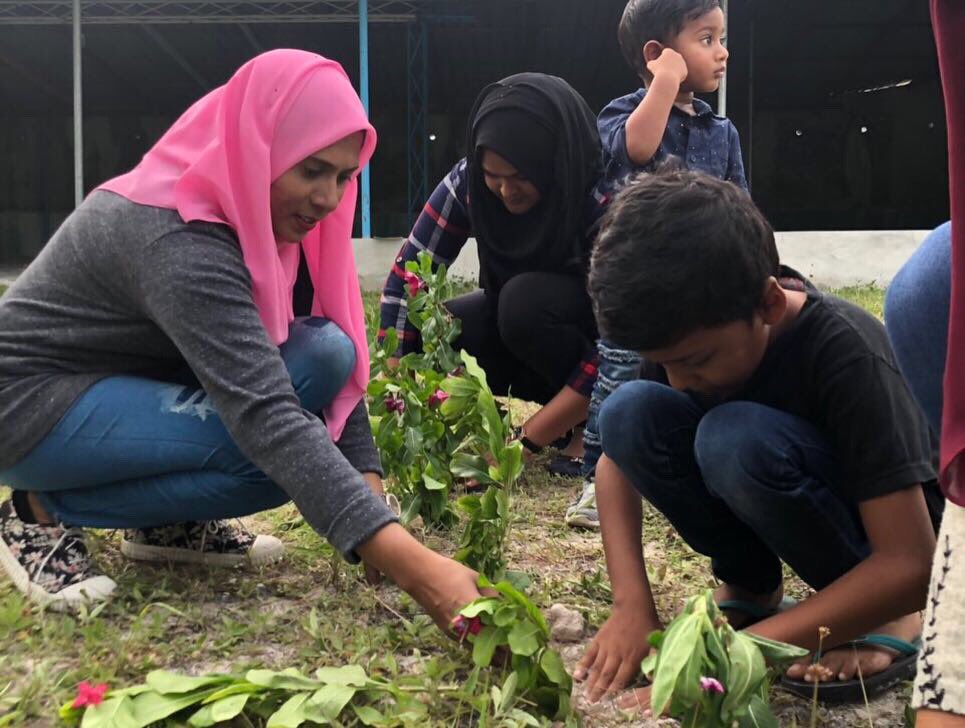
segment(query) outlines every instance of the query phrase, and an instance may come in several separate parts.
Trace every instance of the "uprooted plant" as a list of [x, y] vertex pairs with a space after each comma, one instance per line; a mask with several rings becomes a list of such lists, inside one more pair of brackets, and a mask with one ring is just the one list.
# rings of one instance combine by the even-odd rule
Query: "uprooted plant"
[[807, 650], [733, 629], [714, 602], [712, 592], [708, 590], [706, 594], [689, 599], [682, 613], [664, 631], [652, 633], [650, 643], [657, 650], [642, 662], [642, 672], [652, 679], [651, 706], [655, 716], [668, 712], [686, 728], [729, 728], [736, 724], [743, 728], [778, 728], [769, 704], [769, 689], [777, 669], [808, 654]]
[[453, 476], [449, 466], [449, 459], [460, 443], [441, 412], [441, 407], [449, 395], [441, 386], [449, 374], [461, 367], [461, 359], [451, 346], [460, 333], [460, 324], [443, 305], [453, 294], [453, 287], [447, 279], [445, 265], [433, 270], [431, 256], [421, 252], [418, 262], [406, 263], [405, 279], [408, 318], [422, 336], [422, 350], [396, 359], [400, 342], [397, 330], [390, 328], [372, 354], [372, 376], [368, 391], [373, 432], [390, 488], [401, 500], [403, 521], [407, 523], [419, 515], [427, 526], [450, 528], [458, 521], [450, 503]]

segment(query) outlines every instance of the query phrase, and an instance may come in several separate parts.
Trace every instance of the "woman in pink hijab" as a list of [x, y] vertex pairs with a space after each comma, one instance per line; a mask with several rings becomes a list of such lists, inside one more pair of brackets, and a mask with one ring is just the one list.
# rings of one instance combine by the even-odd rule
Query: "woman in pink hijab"
[[[131, 172], [105, 183], [79, 206], [0, 301], [0, 481], [15, 489], [11, 499], [0, 505], [0, 563], [15, 585], [36, 601], [60, 608], [106, 598], [116, 585], [91, 562], [84, 544], [83, 527], [126, 529], [120, 551], [131, 559], [228, 565], [271, 562], [283, 553], [280, 540], [246, 533], [226, 521], [293, 501], [308, 522], [350, 561], [364, 560], [370, 579], [384, 572], [417, 600], [441, 626], [476, 595], [474, 572], [426, 549], [405, 532], [382, 498], [380, 459], [373, 443], [363, 398], [369, 369], [363, 311], [351, 244], [358, 172], [372, 157], [377, 137], [350, 82], [339, 64], [306, 51], [280, 50], [260, 55], [185, 112]], [[303, 310], [296, 310], [292, 292], [300, 269], [312, 283]]]

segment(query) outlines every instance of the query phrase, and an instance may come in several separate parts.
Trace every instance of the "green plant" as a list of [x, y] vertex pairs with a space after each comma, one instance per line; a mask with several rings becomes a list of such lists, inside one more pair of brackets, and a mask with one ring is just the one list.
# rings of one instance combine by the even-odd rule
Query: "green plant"
[[460, 333], [460, 324], [443, 305], [454, 293], [447, 279], [445, 265], [433, 271], [431, 256], [422, 252], [417, 261], [406, 264], [407, 315], [422, 337], [422, 351], [411, 353], [395, 361], [399, 346], [399, 335], [394, 329], [387, 330], [382, 344], [374, 348], [371, 369], [372, 376], [368, 391], [373, 432], [390, 488], [399, 497], [403, 510], [402, 519], [407, 523], [420, 514], [427, 525], [449, 529], [458, 520], [449, 502], [453, 480], [448, 460], [460, 444], [457, 436], [447, 425], [440, 407], [449, 395], [441, 388], [449, 373], [457, 369], [462, 360], [451, 346]]
[[[425, 712], [425, 705], [418, 700], [418, 694], [430, 690], [422, 682], [402, 679], [388, 680], [370, 677], [361, 666], [320, 667], [311, 678], [292, 667], [281, 671], [250, 670], [242, 675], [218, 674], [196, 677], [160, 670], [149, 673], [144, 684], [107, 692], [88, 702], [90, 686], [84, 687], [75, 700], [61, 707], [60, 717], [70, 723], [80, 723], [81, 728], [139, 728], [161, 722], [196, 727], [211, 726], [241, 718], [258, 718], [268, 728], [296, 728], [304, 723], [331, 724], [346, 714], [349, 707], [357, 724], [377, 725], [418, 720]], [[462, 693], [462, 686], [436, 686], [430, 688], [437, 693]]]
[[464, 367], [462, 376], [449, 376], [441, 386], [449, 396], [442, 405], [442, 413], [460, 442], [453, 454], [450, 467], [454, 476], [474, 480], [487, 487], [482, 495], [465, 495], [457, 504], [469, 516], [455, 558], [477, 570], [498, 580], [504, 577], [506, 564], [502, 549], [511, 522], [510, 505], [510, 492], [523, 471], [522, 444], [512, 439], [512, 426], [510, 414], [501, 412], [488, 385], [485, 374], [474, 358], [463, 351], [461, 355]]
[[732, 629], [714, 601], [710, 590], [704, 594], [690, 599], [682, 613], [664, 631], [652, 633], [650, 643], [657, 650], [642, 662], [642, 670], [653, 682], [651, 705], [655, 716], [666, 712], [681, 721], [684, 728], [729, 728], [736, 723], [743, 728], [778, 727], [769, 705], [769, 688], [776, 669], [808, 654], [807, 650]]
[[[506, 713], [516, 700], [535, 709], [538, 715], [555, 720], [572, 720], [570, 701], [572, 682], [558, 653], [548, 647], [550, 631], [542, 614], [523, 593], [505, 581], [494, 584], [484, 577], [479, 578], [480, 589], [493, 589], [497, 595], [476, 600], [461, 611], [461, 616], [466, 622], [467, 638], [473, 645], [472, 657], [477, 670], [505, 661], [505, 651], [509, 653], [509, 673], [502, 686], [493, 693], [493, 703], [496, 707], [496, 717]], [[516, 708], [515, 717], [517, 721], [527, 712]], [[519, 724], [539, 725], [523, 721]]]

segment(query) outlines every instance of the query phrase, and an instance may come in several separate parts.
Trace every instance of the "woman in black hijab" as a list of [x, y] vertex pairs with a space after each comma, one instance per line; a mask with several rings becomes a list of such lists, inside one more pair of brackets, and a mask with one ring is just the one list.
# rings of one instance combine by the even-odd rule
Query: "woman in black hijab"
[[[383, 331], [392, 326], [400, 332], [400, 356], [419, 347], [418, 334], [405, 317], [403, 267], [422, 250], [430, 250], [436, 262], [451, 265], [469, 237], [476, 237], [480, 268], [480, 290], [447, 302], [447, 307], [462, 321], [462, 334], [456, 345], [478, 358], [495, 393], [512, 395], [546, 405], [521, 428], [520, 438], [532, 452], [554, 442], [585, 420], [596, 371], [596, 327], [584, 284], [594, 232], [607, 200], [598, 187], [601, 171], [601, 149], [594, 115], [580, 94], [561, 78], [528, 72], [512, 76], [484, 89], [473, 106], [468, 131], [468, 154], [437, 187], [401, 251], [383, 292], [381, 319]], [[578, 476], [578, 461], [556, 460], [556, 469]], [[581, 450], [581, 441], [569, 452]]]

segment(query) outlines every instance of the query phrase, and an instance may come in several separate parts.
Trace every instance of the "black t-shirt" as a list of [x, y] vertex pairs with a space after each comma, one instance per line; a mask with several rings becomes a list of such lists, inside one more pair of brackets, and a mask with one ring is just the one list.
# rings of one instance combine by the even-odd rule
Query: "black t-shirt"
[[[730, 399], [756, 402], [805, 419], [825, 432], [836, 452], [840, 473], [839, 482], [832, 484], [841, 499], [856, 504], [922, 483], [925, 495], [934, 524], [939, 522], [944, 502], [937, 486], [935, 467], [936, 448], [926, 421], [899, 370], [882, 322], [855, 305], [807, 286], [807, 302], [795, 321], [770, 345], [753, 377]], [[643, 378], [666, 382], [662, 367], [647, 363], [642, 371]], [[785, 272], [801, 278], [786, 267]]]

